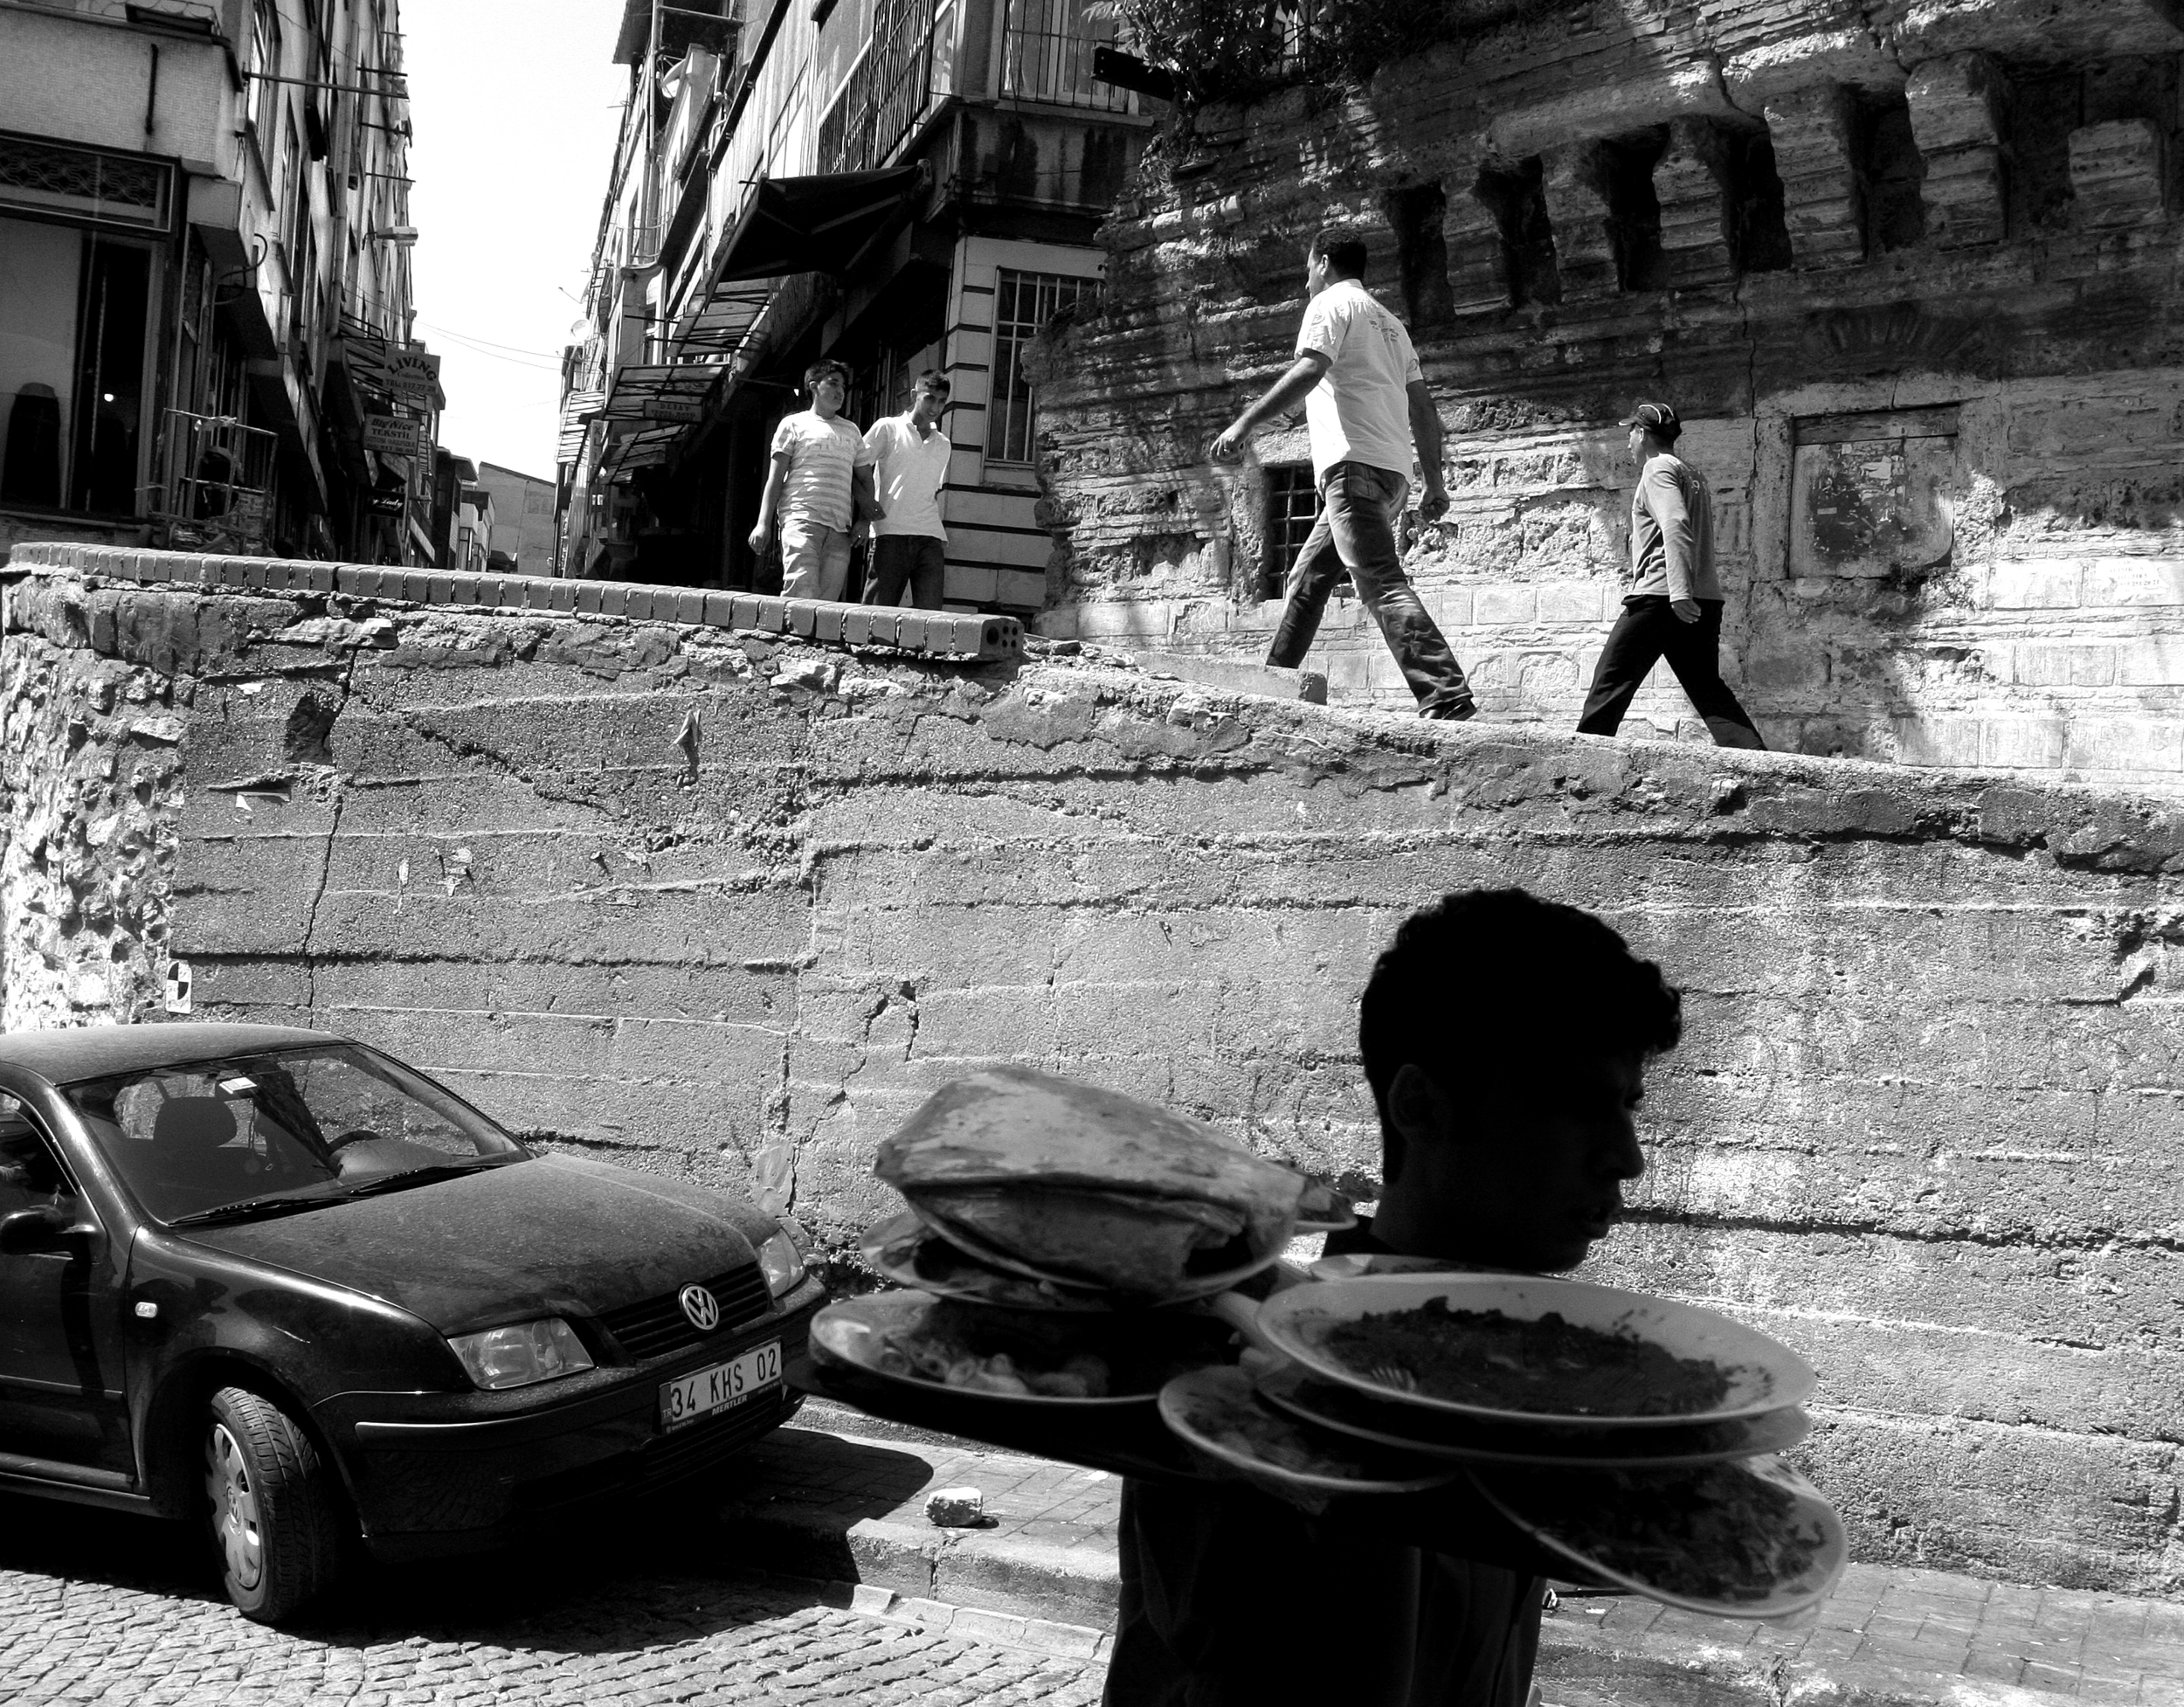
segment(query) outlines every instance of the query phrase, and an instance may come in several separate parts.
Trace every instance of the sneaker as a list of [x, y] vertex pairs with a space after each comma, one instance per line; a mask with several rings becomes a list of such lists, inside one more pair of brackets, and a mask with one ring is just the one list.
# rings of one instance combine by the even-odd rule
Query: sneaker
[[1462, 702], [1421, 709], [1420, 715], [1430, 720], [1458, 722], [1469, 721], [1477, 715], [1478, 708], [1475, 701], [1468, 700]]

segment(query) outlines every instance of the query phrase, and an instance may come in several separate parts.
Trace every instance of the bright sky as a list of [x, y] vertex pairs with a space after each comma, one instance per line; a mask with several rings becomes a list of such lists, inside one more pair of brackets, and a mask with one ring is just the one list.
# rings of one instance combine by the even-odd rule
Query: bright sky
[[454, 453], [550, 480], [555, 473], [559, 353], [577, 319], [629, 72], [610, 59], [623, 7], [619, 0], [409, 0], [402, 8], [413, 121], [411, 215], [421, 235], [412, 252], [418, 337], [442, 356], [442, 446]]

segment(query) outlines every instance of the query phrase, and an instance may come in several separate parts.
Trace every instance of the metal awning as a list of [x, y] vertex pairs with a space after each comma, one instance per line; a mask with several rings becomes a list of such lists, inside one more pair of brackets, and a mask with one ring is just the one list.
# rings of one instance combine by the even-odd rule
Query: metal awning
[[646, 427], [609, 441], [602, 453], [599, 466], [600, 476], [609, 480], [640, 468], [665, 465], [675, 453], [685, 438], [688, 429], [681, 425]]
[[926, 169], [919, 163], [884, 170], [760, 180], [727, 241], [713, 273], [715, 282], [774, 278], [800, 273], [844, 273], [890, 225], [909, 197], [926, 182]]
[[716, 287], [688, 323], [670, 336], [670, 346], [679, 354], [728, 359], [736, 355], [775, 294], [771, 282], [739, 280]]
[[557, 466], [573, 464], [580, 458], [588, 425], [598, 413], [604, 404], [604, 392], [598, 390], [573, 390], [565, 396], [562, 411], [556, 456]]
[[710, 362], [624, 367], [611, 376], [604, 401], [597, 411], [598, 418], [610, 421], [660, 421], [687, 425], [702, 421], [719, 380], [730, 370], [723, 364]]

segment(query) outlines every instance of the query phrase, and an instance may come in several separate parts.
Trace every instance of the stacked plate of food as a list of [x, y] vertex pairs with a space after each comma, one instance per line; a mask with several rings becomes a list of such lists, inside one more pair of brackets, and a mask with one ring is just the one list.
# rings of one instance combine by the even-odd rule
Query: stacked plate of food
[[1469, 1473], [1487, 1501], [1552, 1552], [1652, 1598], [1715, 1614], [1769, 1618], [1795, 1612], [1823, 1597], [1845, 1563], [1845, 1533], [1828, 1502], [1775, 1455], [1804, 1437], [1814, 1372], [1790, 1348], [1715, 1312], [1611, 1287], [1538, 1276], [1379, 1271], [1290, 1288], [1257, 1310], [1257, 1334], [1285, 1358], [1254, 1378], [1261, 1405], [1361, 1448], [1394, 1452]]
[[1229, 1323], [1190, 1308], [1275, 1263], [1296, 1232], [1349, 1224], [1348, 1206], [1296, 1171], [1259, 1157], [1219, 1130], [1141, 1101], [1032, 1069], [1004, 1065], [943, 1086], [880, 1148], [874, 1170], [908, 1206], [867, 1232], [862, 1248], [874, 1268], [905, 1289], [830, 1304], [814, 1322], [811, 1344], [819, 1360], [915, 1388], [943, 1387], [975, 1400], [1074, 1407], [1151, 1406], [1171, 1375], [1234, 1359]]

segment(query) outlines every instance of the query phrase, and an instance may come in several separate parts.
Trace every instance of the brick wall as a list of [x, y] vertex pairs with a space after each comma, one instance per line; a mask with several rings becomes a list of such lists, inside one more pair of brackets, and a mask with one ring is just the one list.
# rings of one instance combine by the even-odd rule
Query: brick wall
[[[173, 841], [163, 916], [204, 1016], [299, 1020], [355, 1033], [411, 1056], [541, 1142], [735, 1187], [793, 1207], [839, 1249], [887, 1203], [868, 1173], [874, 1146], [930, 1088], [978, 1061], [1021, 1059], [1158, 1099], [1244, 1133], [1254, 1145], [1373, 1189], [1377, 1151], [1354, 1053], [1354, 1001], [1372, 955], [1406, 910], [1452, 886], [1516, 882], [1601, 911], [1687, 992], [1688, 1042], [1653, 1071], [1638, 1211], [1588, 1272], [1723, 1307], [1801, 1347], [1823, 1372], [1819, 1432], [1800, 1455], [1850, 1518], [1860, 1553], [2054, 1583], [2184, 1593], [2177, 1418], [2184, 1413], [2184, 1168], [2174, 1061], [2184, 972], [2184, 813], [2126, 792], [1473, 724], [1451, 730], [1151, 681], [1102, 655], [954, 665], [642, 619], [418, 606], [332, 593], [231, 594], [90, 578], [41, 569], [11, 592], [3, 710], [10, 752], [89, 745], [128, 768], [154, 714], [183, 788], [148, 801], [146, 836]], [[118, 941], [52, 926], [12, 850], [0, 902], [7, 930], [10, 1011], [43, 1019], [156, 1017], [161, 948], [139, 982], [69, 983]], [[84, 713], [102, 679], [145, 695], [137, 714]], [[10, 795], [11, 850], [49, 795]]]
[[[1939, 8], [1728, 0], [1702, 7], [1641, 1], [1544, 8], [1385, 69], [1365, 87], [1202, 109], [1173, 126], [1110, 219], [1104, 314], [1083, 316], [1047, 351], [1042, 401], [1059, 593], [1043, 632], [1220, 653], [1262, 653], [1279, 610], [1266, 583], [1267, 469], [1308, 460], [1301, 426], [1276, 425], [1237, 468], [1206, 464], [1206, 443], [1286, 365], [1303, 302], [1303, 246], [1323, 224], [1358, 228], [1374, 254], [1369, 280], [1410, 325], [1448, 429], [1448, 518], [1413, 530], [1407, 564], [1496, 719], [1571, 728], [1621, 594], [1632, 476], [1614, 422], [1640, 397], [1668, 397], [1691, 424], [1683, 446], [1718, 494], [1729, 674], [1773, 745], [1794, 750], [2166, 787], [2184, 786], [2184, 392], [2174, 276], [2182, 31], [2148, 0], [1980, 0]], [[1335, 605], [1314, 659], [1340, 697], [1409, 702], [1376, 632], [1354, 600]], [[1706, 734], [1664, 669], [1635, 707], [1633, 729], [1703, 741]], [[1607, 163], [1647, 158], [1645, 206], [1621, 206]], [[1651, 221], [1642, 253], [1616, 246], [1632, 219]], [[1528, 249], [1509, 216], [1529, 196]]]

